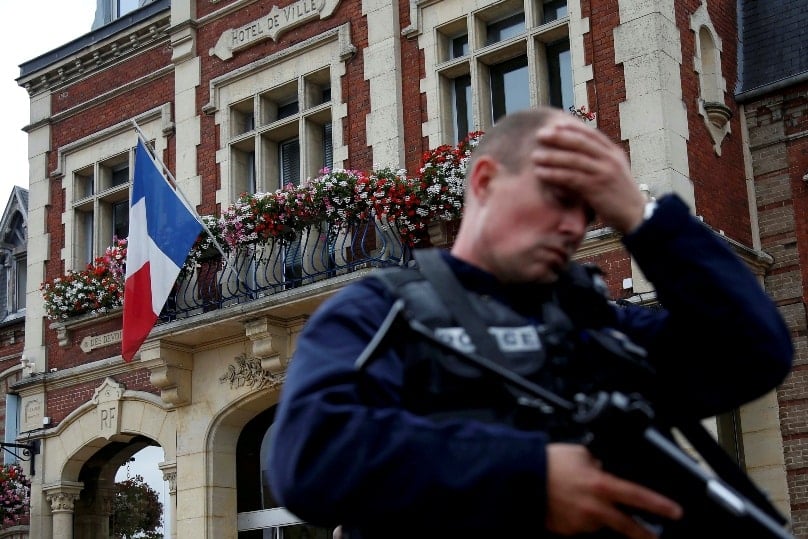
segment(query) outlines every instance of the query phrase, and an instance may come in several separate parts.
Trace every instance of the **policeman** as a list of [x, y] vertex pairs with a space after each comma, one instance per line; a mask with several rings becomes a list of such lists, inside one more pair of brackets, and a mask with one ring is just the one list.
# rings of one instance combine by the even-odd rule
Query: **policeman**
[[[299, 336], [276, 414], [269, 459], [269, 477], [274, 494], [289, 510], [310, 523], [332, 527], [340, 524], [347, 538], [619, 536], [640, 539], [655, 538], [661, 531], [637, 514], [675, 523], [684, 516], [683, 502], [607, 470], [547, 403], [531, 403], [523, 393], [411, 329], [413, 320], [441, 341], [488, 356], [511, 371], [567, 397], [603, 384], [628, 392], [639, 392], [668, 417], [692, 421], [725, 412], [760, 396], [780, 384], [791, 368], [793, 350], [789, 332], [777, 309], [744, 263], [673, 194], [650, 204], [637, 187], [624, 152], [600, 132], [556, 109], [542, 108], [507, 115], [488, 131], [472, 154], [466, 180], [464, 216], [452, 251], [415, 251], [420, 271], [380, 272], [345, 287], [317, 310]], [[571, 262], [593, 217], [622, 234], [622, 242], [655, 287], [663, 309], [613, 305], [596, 292], [591, 273]]]

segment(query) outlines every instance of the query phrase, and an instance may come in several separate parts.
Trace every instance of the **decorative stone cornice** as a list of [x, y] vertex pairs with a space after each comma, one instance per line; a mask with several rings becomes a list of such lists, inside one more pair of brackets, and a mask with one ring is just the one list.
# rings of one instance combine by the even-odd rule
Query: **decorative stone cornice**
[[30, 96], [49, 90], [53, 91], [63, 86], [71, 83], [94, 72], [104, 69], [128, 57], [168, 39], [168, 30], [170, 26], [170, 18], [167, 11], [164, 18], [154, 21], [147, 25], [133, 28], [128, 33], [119, 35], [117, 39], [96, 47], [87, 47], [83, 52], [60, 63], [55, 63], [50, 70], [43, 73], [39, 76], [26, 82], [24, 87]]

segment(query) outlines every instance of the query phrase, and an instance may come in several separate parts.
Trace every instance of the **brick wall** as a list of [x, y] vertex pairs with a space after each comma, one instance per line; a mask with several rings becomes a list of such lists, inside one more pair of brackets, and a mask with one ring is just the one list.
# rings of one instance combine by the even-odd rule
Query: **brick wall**
[[808, 294], [808, 229], [805, 217], [808, 213], [808, 183], [802, 179], [808, 168], [808, 85], [802, 85], [746, 103], [745, 120], [748, 126], [760, 223], [760, 232], [763, 250], [774, 256], [774, 264], [765, 280], [766, 289], [777, 301], [794, 337], [796, 353], [793, 372], [778, 391], [785, 457], [792, 513], [793, 533], [799, 537], [808, 537], [808, 455], [805, 441], [808, 437], [808, 416], [805, 403], [808, 398], [808, 359], [806, 305]]

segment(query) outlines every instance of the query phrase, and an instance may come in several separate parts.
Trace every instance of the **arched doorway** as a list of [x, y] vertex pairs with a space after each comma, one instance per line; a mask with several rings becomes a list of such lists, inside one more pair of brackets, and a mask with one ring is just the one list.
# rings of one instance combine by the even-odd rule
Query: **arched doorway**
[[74, 505], [73, 527], [75, 539], [108, 539], [110, 535], [111, 518], [113, 513], [113, 500], [115, 493], [115, 478], [118, 470], [142, 449], [157, 443], [143, 436], [136, 436], [127, 442], [111, 441], [92, 455], [83, 465], [79, 473], [78, 481], [84, 485]]
[[280, 506], [273, 495], [267, 482], [265, 466], [268, 460], [268, 442], [274, 418], [275, 410], [274, 406], [257, 415], [245, 424], [238, 439], [236, 450], [237, 458], [237, 509], [239, 517], [238, 539], [331, 539], [333, 530], [320, 528], [306, 524]]
[[[93, 398], [72, 412], [42, 440], [43, 465], [37, 481], [32, 484], [30, 537], [70, 539], [108, 539], [109, 521], [116, 474], [119, 468], [143, 448], [153, 446], [161, 447], [166, 461], [159, 463], [159, 468], [170, 485], [168, 505], [176, 510], [176, 413], [158, 397], [149, 393], [127, 390], [111, 378], [107, 378], [98, 388]], [[175, 529], [173, 521], [170, 528]]]

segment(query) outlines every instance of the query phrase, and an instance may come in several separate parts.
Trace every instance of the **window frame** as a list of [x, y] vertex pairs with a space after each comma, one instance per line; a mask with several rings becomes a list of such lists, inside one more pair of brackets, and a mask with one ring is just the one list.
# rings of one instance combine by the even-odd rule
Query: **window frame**
[[[331, 160], [339, 166], [348, 158], [348, 149], [343, 140], [343, 127], [348, 111], [342, 95], [342, 79], [347, 71], [347, 63], [353, 56], [356, 49], [351, 36], [350, 23], [343, 23], [301, 43], [293, 44], [282, 51], [260, 58], [238, 70], [226, 73], [211, 80], [210, 102], [202, 107], [207, 112], [214, 115], [214, 121], [219, 128], [220, 142], [217, 162], [221, 178], [220, 186], [216, 193], [216, 202], [224, 207], [234, 202], [245, 192], [267, 192], [263, 178], [274, 177], [273, 185], [277, 185], [277, 168], [271, 152], [278, 141], [289, 137], [275, 137], [275, 140], [258, 136], [259, 131], [265, 132], [270, 128], [261, 124], [267, 121], [260, 116], [261, 104], [256, 102], [256, 95], [262, 91], [269, 91], [302, 76], [309, 77], [308, 93], [299, 98], [312, 105], [301, 113], [305, 121], [317, 124], [332, 123]], [[249, 133], [233, 128], [238, 123], [233, 120], [234, 104], [244, 102], [250, 111], [255, 111], [257, 128]], [[249, 174], [245, 172], [247, 159], [234, 150], [255, 152], [255, 188], [248, 191], [245, 181]], [[302, 150], [300, 154], [309, 158], [302, 161], [307, 169], [301, 171], [301, 178], [315, 177], [320, 171], [321, 164], [312, 162], [309, 154], [321, 153]], [[315, 93], [322, 103], [316, 105]]]
[[[332, 126], [329, 139], [324, 134], [325, 126], [333, 123], [331, 92], [332, 85], [330, 67], [326, 66], [262, 90], [235, 102], [228, 107], [232, 137], [226, 143], [229, 157], [229, 176], [234, 194], [272, 192], [290, 183], [298, 185], [306, 178], [317, 176], [326, 165], [328, 155], [333, 161], [334, 135]], [[288, 178], [284, 165], [287, 145], [297, 141], [297, 173]]]
[[9, 312], [14, 313], [19, 312], [25, 309], [27, 304], [26, 298], [27, 292], [27, 251], [12, 255], [11, 280], [12, 278]]
[[[71, 235], [73, 243], [71, 268], [81, 268], [93, 262], [95, 258], [102, 255], [108, 246], [113, 245], [116, 235], [116, 217], [120, 217], [119, 209], [122, 205], [126, 205], [125, 227], [128, 235], [128, 208], [134, 163], [134, 145], [124, 150], [81, 167], [69, 174], [72, 193], [82, 193], [81, 197], [68, 202], [68, 207], [73, 215], [73, 227]], [[122, 180], [122, 172], [126, 179]]]
[[[520, 57], [527, 63], [527, 87], [523, 95], [517, 98], [518, 108], [548, 104], [559, 105], [551, 101], [549, 78], [552, 73], [547, 55], [554, 43], [566, 40], [573, 55], [582, 53], [582, 34], [575, 33], [584, 26], [574, 17], [581, 12], [573, 0], [566, 2], [535, 0], [507, 0], [503, 2], [489, 2], [468, 13], [459, 0], [446, 0], [440, 7], [429, 5], [418, 8], [418, 14], [422, 22], [422, 48], [425, 52], [427, 80], [426, 88], [429, 119], [424, 125], [430, 146], [457, 143], [470, 132], [488, 129], [503, 112], [496, 94], [492, 94], [492, 75], [496, 75], [499, 66]], [[585, 93], [585, 88], [576, 77], [588, 76], [587, 70], [575, 72], [576, 61], [573, 57], [562, 73], [565, 88], [573, 88], [573, 103], [578, 93]], [[470, 101], [465, 109], [471, 118], [467, 130], [463, 129], [464, 122], [457, 117], [463, 114], [463, 96], [458, 95], [457, 80], [471, 80]], [[495, 31], [500, 24], [512, 29], [522, 25], [515, 20], [523, 16], [524, 24], [520, 31], [507, 31], [499, 36]], [[544, 20], [544, 6], [552, 10], [551, 20]], [[467, 48], [458, 47], [457, 41], [467, 44]], [[453, 13], [462, 15], [448, 18]]]

